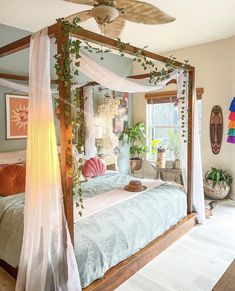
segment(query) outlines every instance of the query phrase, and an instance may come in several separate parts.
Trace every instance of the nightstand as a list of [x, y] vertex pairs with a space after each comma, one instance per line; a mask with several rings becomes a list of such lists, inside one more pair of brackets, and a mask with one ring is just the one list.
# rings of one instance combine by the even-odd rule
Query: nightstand
[[155, 177], [156, 179], [160, 179], [164, 181], [172, 181], [177, 183], [183, 185], [183, 180], [182, 173], [181, 169], [165, 168], [158, 168], [155, 163], [151, 163], [151, 165], [154, 169], [156, 174], [155, 173]]
[[106, 166], [107, 170], [112, 170], [116, 171], [117, 169], [117, 156], [113, 155], [108, 155], [110, 156], [105, 156], [101, 158], [104, 162]]

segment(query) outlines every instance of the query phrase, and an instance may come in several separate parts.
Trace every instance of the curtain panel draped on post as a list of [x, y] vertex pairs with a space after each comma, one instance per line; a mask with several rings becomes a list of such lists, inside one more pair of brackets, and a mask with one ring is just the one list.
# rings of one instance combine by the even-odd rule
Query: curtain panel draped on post
[[60, 291], [81, 291], [80, 282], [75, 256], [71, 242], [64, 213], [60, 171], [56, 140], [50, 82], [50, 42], [46, 28], [32, 35], [30, 45], [29, 105], [28, 118], [27, 154], [26, 171], [26, 184], [24, 218], [24, 228], [23, 241], [16, 287], [16, 291], [49, 291], [53, 290]]

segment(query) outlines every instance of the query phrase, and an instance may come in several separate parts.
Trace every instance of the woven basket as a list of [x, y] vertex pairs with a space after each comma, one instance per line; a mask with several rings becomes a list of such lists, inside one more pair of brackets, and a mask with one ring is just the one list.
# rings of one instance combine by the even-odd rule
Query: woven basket
[[213, 189], [213, 184], [211, 180], [207, 180], [209, 181], [204, 182], [204, 192], [206, 195], [208, 197], [214, 200], [219, 200], [223, 199], [229, 194], [230, 188], [231, 187], [223, 185], [219, 185], [217, 184]]

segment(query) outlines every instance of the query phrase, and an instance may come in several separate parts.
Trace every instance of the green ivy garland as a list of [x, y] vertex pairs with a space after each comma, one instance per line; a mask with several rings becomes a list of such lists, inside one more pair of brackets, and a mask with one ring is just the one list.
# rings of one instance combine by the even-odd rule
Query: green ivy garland
[[[71, 125], [70, 114], [70, 110], [72, 117], [72, 143], [77, 145], [76, 146], [80, 153], [82, 152], [85, 140], [85, 126], [84, 113], [80, 109], [80, 105], [85, 102], [83, 95], [80, 93], [80, 88], [76, 88], [71, 90], [71, 94], [72, 104], [65, 100], [64, 110], [65, 118], [65, 125], [67, 129]], [[64, 43], [62, 48], [64, 56], [63, 60], [61, 54], [56, 54], [54, 57], [56, 61], [55, 66], [56, 73], [58, 77], [57, 82], [62, 81], [64, 82], [65, 87], [70, 88], [74, 85], [74, 76], [77, 76], [79, 74], [79, 70], [80, 62], [78, 61], [74, 62], [74, 67], [72, 67], [73, 63], [72, 59], [70, 57], [71, 55], [75, 56], [76, 60], [79, 60], [80, 56], [80, 46], [81, 42], [77, 39], [75, 40], [69, 39], [68, 43]], [[79, 196], [78, 203], [76, 200], [76, 206], [79, 210], [79, 215], [82, 216], [82, 210], [84, 207], [81, 184], [80, 180], [81, 174], [81, 170], [78, 170], [76, 164], [76, 160], [72, 158], [72, 153], [69, 152], [68, 157], [69, 161], [72, 166], [72, 172], [73, 180], [76, 185], [76, 191], [73, 190], [73, 194]], [[68, 36], [71, 31], [73, 27], [77, 27], [78, 19], [75, 18], [72, 23], [68, 22], [70, 21], [58, 20], [62, 22], [62, 36]], [[59, 107], [60, 98], [58, 98], [56, 102], [56, 107], [57, 115], [61, 114], [58, 109]], [[70, 139], [66, 142], [70, 145]], [[60, 65], [62, 61], [62, 66]]]
[[[66, 57], [62, 59], [63, 63], [62, 67], [60, 64], [62, 56], [58, 53], [54, 57], [56, 61], [55, 67], [58, 80], [63, 81], [66, 87], [74, 86], [74, 76], [79, 76], [80, 54], [81, 41], [77, 39], [69, 39], [67, 43], [64, 43], [62, 48], [63, 52]], [[150, 76], [149, 80], [150, 84], [157, 84], [159, 81], [163, 81], [169, 79], [170, 75], [178, 66], [175, 65], [176, 59], [175, 57], [171, 56], [163, 68], [159, 69], [153, 61], [145, 56], [145, 52], [146, 46], [137, 50], [132, 54], [133, 58], [133, 61], [138, 63], [142, 66], [144, 70], [148, 70]], [[72, 114], [73, 136], [73, 143], [75, 143], [79, 152], [82, 152], [85, 141], [85, 126], [84, 113], [79, 109], [82, 102], [84, 103], [85, 101], [79, 89], [77, 88], [71, 92], [72, 98]], [[186, 80], [183, 85], [183, 89], [180, 97], [182, 105], [181, 110], [181, 115], [180, 126], [182, 131], [181, 135], [186, 143], [187, 139], [186, 120], [187, 115], [186, 96]], [[75, 17], [72, 22], [62, 19], [58, 19], [62, 24], [62, 32], [63, 36], [68, 36], [72, 32], [74, 28], [78, 28], [79, 18]], [[93, 47], [87, 42], [85, 42], [84, 49], [91, 53], [101, 54], [101, 59], [103, 59], [103, 53], [109, 53], [113, 50]], [[118, 49], [121, 57], [125, 57], [125, 48], [130, 43], [124, 43], [119, 39], [117, 39], [116, 46]], [[65, 104], [65, 124], [67, 128], [71, 122], [69, 116], [71, 108], [71, 104]], [[76, 206], [83, 209], [82, 189], [78, 178], [75, 179], [78, 186], [80, 199]], [[187, 72], [188, 61], [185, 61], [181, 68], [184, 70], [185, 75]], [[73, 61], [70, 55], [74, 56], [77, 61], [73, 64]], [[59, 104], [59, 99], [56, 104], [58, 109]], [[78, 212], [81, 216], [81, 211]], [[72, 163], [72, 156], [71, 161]]]

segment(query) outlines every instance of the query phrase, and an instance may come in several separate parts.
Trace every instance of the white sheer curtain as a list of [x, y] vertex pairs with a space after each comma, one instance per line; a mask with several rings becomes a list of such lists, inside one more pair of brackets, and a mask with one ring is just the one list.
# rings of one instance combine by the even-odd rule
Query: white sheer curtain
[[50, 41], [47, 32], [47, 28], [32, 35], [30, 45], [29, 113], [27, 147], [26, 180], [23, 241], [16, 287], [16, 291], [46, 291], [57, 290], [62, 291], [81, 290], [78, 271], [74, 253], [70, 238], [64, 213], [60, 173], [53, 114], [52, 100], [50, 86]]
[[[203, 181], [203, 177], [201, 159], [201, 148], [200, 144], [198, 118], [196, 96], [196, 91], [193, 95], [194, 101], [193, 99], [194, 111], [194, 116], [193, 125], [194, 123], [193, 132], [193, 192], [192, 194], [193, 198], [193, 205], [194, 209], [197, 213], [197, 219], [199, 223], [203, 223], [205, 220], [205, 205], [204, 198]], [[184, 142], [184, 138], [181, 137], [180, 141], [181, 141], [180, 149], [181, 149], [180, 155], [181, 161], [181, 167], [185, 190], [187, 190], [187, 162], [188, 158], [187, 154], [188, 148], [188, 143]], [[177, 77], [177, 96], [179, 101], [180, 111], [182, 107], [180, 98], [182, 95], [182, 91], [185, 90], [186, 92], [186, 96], [188, 96], [188, 82], [189, 84], [188, 74], [179, 74]], [[187, 113], [184, 117], [184, 121], [187, 128], [188, 123]], [[184, 106], [188, 109], [188, 99], [186, 99]], [[187, 133], [187, 129], [185, 127], [186, 131]], [[181, 130], [182, 134], [182, 128]]]
[[96, 62], [81, 50], [80, 55], [81, 57], [79, 70], [92, 80], [96, 82], [104, 87], [115, 91], [132, 93], [143, 92], [149, 92], [158, 90], [165, 86], [169, 81], [176, 78], [176, 75], [181, 71], [177, 70], [172, 73], [168, 79], [158, 83], [155, 85], [150, 85], [148, 80], [140, 80], [136, 81], [122, 77], [115, 73], [105, 68]]
[[93, 104], [93, 88], [90, 86], [85, 86], [84, 89], [84, 95], [85, 103], [84, 101], [84, 106], [85, 126], [86, 124], [85, 131], [85, 156], [89, 159], [96, 156], [97, 150], [95, 144], [95, 120]]
[[[79, 58], [80, 64], [79, 70], [92, 80], [105, 87], [115, 91], [132, 93], [143, 92], [149, 92], [158, 90], [162, 88], [171, 80], [176, 79], [177, 75], [183, 73], [179, 69], [170, 74], [169, 78], [154, 85], [149, 84], [148, 80], [133, 80], [122, 77], [115, 73], [103, 67], [97, 63], [91, 58], [83, 52], [81, 50], [80, 54], [81, 58], [80, 60]], [[29, 86], [10, 81], [0, 78], [0, 86], [7, 87], [19, 91], [29, 93]], [[77, 84], [73, 87], [80, 87], [85, 85], [84, 83], [82, 84]], [[56, 89], [52, 89], [52, 91], [56, 91]], [[74, 58], [74, 62], [76, 61]]]
[[193, 204], [194, 208], [197, 213], [197, 219], [199, 223], [204, 223], [205, 221], [205, 203], [204, 199], [203, 178], [202, 168], [201, 155], [201, 146], [199, 134], [199, 129], [198, 110], [196, 94], [195, 90], [193, 95], [194, 101], [194, 119], [193, 138], [194, 142], [193, 143], [193, 193]]
[[26, 93], [30, 92], [29, 91], [29, 86], [22, 84], [21, 84], [0, 78], [0, 86], [6, 87], [12, 89]]

